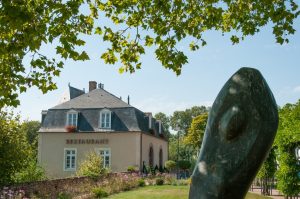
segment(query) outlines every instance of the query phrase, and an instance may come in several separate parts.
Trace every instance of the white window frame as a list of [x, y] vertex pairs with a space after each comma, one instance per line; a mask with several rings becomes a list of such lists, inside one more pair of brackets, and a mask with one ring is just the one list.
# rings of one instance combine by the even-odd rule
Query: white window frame
[[[78, 123], [78, 112], [74, 110], [71, 110], [67, 112], [67, 115], [66, 126], [73, 126], [77, 127]], [[73, 115], [77, 115], [76, 116], [75, 126], [73, 123]], [[72, 116], [71, 125], [69, 122], [69, 118], [71, 114], [72, 115], [71, 118]]]
[[157, 121], [159, 125], [159, 129], [158, 127], [159, 133], [160, 135], [162, 132], [162, 122], [159, 120], [157, 120]]
[[[111, 114], [112, 116], [111, 112], [112, 113], [111, 111], [107, 109], [104, 109], [100, 111], [99, 118], [99, 129], [111, 129]], [[104, 126], [102, 126], [102, 122], [103, 116], [102, 118], [103, 113], [105, 115], [104, 122]], [[108, 116], [109, 120], [107, 123], [107, 114], [110, 116]]]
[[149, 114], [149, 129], [152, 129], [152, 114]]
[[[66, 171], [76, 171], [77, 163], [77, 148], [64, 148], [64, 152], [63, 163], [63, 170]], [[75, 151], [75, 155], [71, 155], [71, 157], [73, 156], [75, 157], [75, 161], [74, 168], [66, 168], [67, 164], [66, 166], [67, 156], [67, 151]]]
[[[96, 148], [95, 150], [98, 155], [100, 155], [103, 162], [103, 167], [106, 168], [111, 168], [111, 149], [109, 148]], [[105, 157], [108, 156], [109, 158], [109, 163], [107, 166], [105, 162]], [[106, 154], [102, 155], [101, 156], [101, 151], [106, 151], [104, 152], [108, 151], [109, 154], [107, 156]]]

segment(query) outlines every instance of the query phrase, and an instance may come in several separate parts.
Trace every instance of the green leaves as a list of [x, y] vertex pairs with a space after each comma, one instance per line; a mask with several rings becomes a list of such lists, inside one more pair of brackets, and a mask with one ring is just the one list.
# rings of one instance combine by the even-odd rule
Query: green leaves
[[189, 130], [188, 128], [188, 132], [184, 139], [184, 143], [193, 147], [194, 149], [199, 150], [200, 150], [203, 137], [204, 137], [204, 134], [208, 118], [208, 114], [207, 112], [193, 118]]
[[[229, 1], [189, 1], [176, 0], [172, 1], [164, 0], [155, 1], [151, 0], [109, 0], [105, 1], [95, 0], [71, 0], [67, 1], [59, 0], [30, 0], [26, 1], [2, 1], [0, 9], [0, 61], [1, 65], [0, 72], [1, 77], [5, 77], [0, 80], [0, 108], [6, 105], [15, 106], [19, 105], [18, 96], [19, 92], [24, 92], [32, 86], [36, 86], [44, 92], [56, 88], [52, 78], [59, 75], [65, 59], [79, 60], [83, 61], [90, 59], [85, 51], [79, 51], [77, 47], [85, 45], [85, 40], [79, 39], [80, 35], [97, 34], [110, 45], [101, 56], [107, 64], [119, 64], [119, 73], [128, 72], [132, 73], [143, 66], [140, 59], [145, 52], [145, 48], [149, 47], [154, 48], [157, 59], [161, 62], [162, 66], [180, 75], [182, 67], [189, 61], [183, 50], [178, 50], [178, 44], [188, 37], [196, 40], [189, 45], [190, 50], [195, 51], [206, 45], [203, 33], [209, 30], [217, 30], [223, 33], [236, 33], [231, 38], [232, 44], [237, 44], [241, 40], [256, 33], [270, 21], [273, 25], [273, 33], [277, 43], [281, 44], [289, 42], [288, 35], [295, 33], [294, 22], [300, 13], [298, 2], [293, 0], [255, 1], [248, 0], [240, 1], [235, 0]], [[44, 43], [56, 49], [56, 58], [41, 55], [41, 47]], [[98, 16], [104, 16], [111, 20], [112, 24], [100, 25], [103, 19]], [[24, 65], [25, 57], [34, 57], [29, 65]], [[81, 6], [88, 8], [88, 12], [81, 13]], [[24, 68], [32, 69], [28, 72]], [[95, 24], [96, 19], [99, 23]]]
[[107, 173], [107, 169], [104, 167], [103, 162], [103, 161], [100, 155], [93, 151], [92, 151], [88, 153], [87, 152], [85, 160], [80, 163], [79, 168], [76, 173], [77, 176], [88, 176], [94, 178], [98, 177], [103, 174]]
[[[281, 44], [289, 41], [285, 37], [289, 34], [294, 34], [293, 22], [299, 14], [298, 4], [292, 0], [287, 3], [282, 3], [282, 1], [264, 1], [260, 2], [246, 1], [203, 1], [199, 2], [189, 1], [153, 1], [149, 0], [141, 1], [134, 1], [130, 0], [118, 1], [109, 0], [104, 3], [100, 3], [101, 10], [116, 24], [120, 27], [127, 27], [124, 29], [114, 32], [109, 28], [110, 35], [104, 36], [104, 41], [109, 41], [111, 44], [111, 50], [116, 52], [121, 56], [115, 55], [118, 60], [125, 63], [119, 70], [121, 72], [127, 71], [134, 72], [137, 66], [139, 52], [133, 52], [133, 60], [124, 61], [124, 58], [129, 59], [132, 57], [127, 55], [123, 56], [130, 47], [125, 45], [121, 48], [114, 48], [116, 41], [124, 43], [131, 40], [121, 36], [127, 32], [139, 39], [134, 39], [136, 45], [142, 48], [154, 46], [157, 59], [161, 62], [164, 67], [172, 70], [179, 76], [184, 64], [189, 62], [184, 52], [176, 50], [177, 45], [180, 41], [189, 36], [201, 41], [201, 46], [205, 46], [206, 42], [202, 37], [203, 33], [208, 30], [219, 30], [225, 33], [236, 31], [240, 36], [232, 35], [231, 40], [233, 44], [237, 44], [247, 36], [256, 34], [260, 28], [264, 26], [270, 21], [274, 24], [274, 34], [277, 42]], [[192, 52], [201, 48], [198, 44], [192, 42], [189, 46]], [[138, 29], [143, 30], [133, 33], [132, 29]], [[107, 56], [103, 56], [107, 63]]]
[[279, 163], [279, 169], [277, 172], [278, 185], [278, 189], [286, 196], [292, 196], [296, 195], [300, 192], [300, 188], [299, 184], [300, 180], [298, 176], [298, 173], [300, 169], [299, 160], [297, 160], [295, 152], [297, 147], [299, 147], [300, 133], [299, 135], [300, 123], [300, 100], [295, 104], [287, 104], [279, 110], [279, 123], [277, 135], [275, 139], [275, 145], [277, 148], [277, 160]]
[[0, 110], [0, 149], [1, 153], [0, 160], [0, 186], [7, 185], [14, 182], [14, 177], [16, 173], [20, 172], [28, 166], [28, 162], [32, 156], [32, 152], [28, 143], [27, 142], [25, 132], [21, 131], [21, 127], [20, 122], [18, 118], [13, 117], [11, 113], [6, 113]]
[[[55, 40], [58, 41], [58, 45], [54, 46], [58, 55], [65, 59], [82, 60], [90, 59], [86, 52], [78, 52], [76, 47], [85, 45], [85, 41], [78, 38], [78, 34], [90, 34], [93, 27], [93, 22], [96, 17], [95, 8], [91, 6], [91, 16], [80, 14], [79, 7], [85, 2], [81, 1], [54, 1], [42, 0], [40, 1], [32, 0], [26, 1], [2, 1], [0, 9], [0, 61], [1, 65], [0, 72], [1, 77], [0, 82], [0, 109], [5, 106], [15, 106], [19, 105], [18, 94], [24, 92], [29, 88], [33, 86], [37, 87], [44, 93], [50, 90], [56, 89], [56, 85], [53, 80], [53, 76], [59, 76], [63, 63], [61, 60], [45, 56], [40, 53], [40, 49], [43, 43], [51, 43]], [[26, 66], [24, 61], [26, 57], [32, 59]]]

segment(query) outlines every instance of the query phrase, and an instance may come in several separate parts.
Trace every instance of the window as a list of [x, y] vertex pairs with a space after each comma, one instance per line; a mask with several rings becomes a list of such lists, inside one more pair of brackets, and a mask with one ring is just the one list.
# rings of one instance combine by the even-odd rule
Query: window
[[159, 134], [163, 133], [162, 132], [162, 125], [160, 120], [157, 121], [158, 123]]
[[151, 145], [149, 149], [149, 166], [152, 167], [154, 166], [154, 161], [153, 163], [154, 159], [153, 154], [154, 156], [153, 151], [153, 146]]
[[159, 155], [159, 167], [162, 168], [163, 166], [163, 152], [162, 148], [160, 148]]
[[111, 111], [107, 110], [102, 110], [100, 113], [100, 128], [109, 129], [111, 128]]
[[76, 111], [70, 111], [69, 113], [68, 111], [67, 118], [67, 126], [76, 126], [77, 128], [78, 114]]
[[111, 153], [109, 148], [99, 148], [101, 149], [96, 149], [97, 153], [101, 156], [104, 169], [105, 168], [110, 168], [111, 162]]
[[69, 149], [64, 149], [64, 171], [75, 171], [76, 169], [76, 150], [77, 152], [76, 148], [67, 148]]
[[152, 129], [152, 114], [150, 112], [149, 117], [149, 129]]

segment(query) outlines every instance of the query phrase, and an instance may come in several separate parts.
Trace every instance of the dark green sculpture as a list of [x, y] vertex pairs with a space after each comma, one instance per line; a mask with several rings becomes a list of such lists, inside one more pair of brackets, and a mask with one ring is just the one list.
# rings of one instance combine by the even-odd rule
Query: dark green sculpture
[[197, 163], [192, 176], [192, 180], [189, 197], [191, 199], [240, 199], [244, 198], [258, 170], [268, 153], [274, 140], [278, 124], [278, 112], [276, 103], [272, 93], [262, 75], [258, 70], [250, 68], [240, 68], [226, 83], [218, 95], [214, 103], [210, 112], [202, 145]]

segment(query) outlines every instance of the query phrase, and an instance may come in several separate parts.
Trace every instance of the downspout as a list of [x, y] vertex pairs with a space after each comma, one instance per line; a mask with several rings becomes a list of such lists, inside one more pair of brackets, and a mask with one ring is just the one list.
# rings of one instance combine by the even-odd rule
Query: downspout
[[144, 133], [140, 132], [140, 167], [139, 165], [141, 173], [143, 169], [142, 159], [143, 161], [142, 156], [142, 134]]

